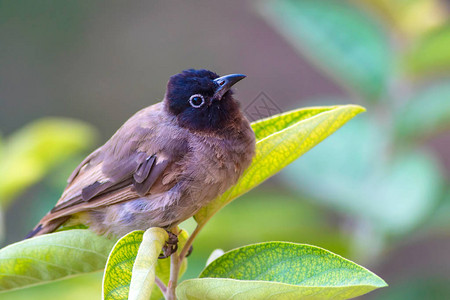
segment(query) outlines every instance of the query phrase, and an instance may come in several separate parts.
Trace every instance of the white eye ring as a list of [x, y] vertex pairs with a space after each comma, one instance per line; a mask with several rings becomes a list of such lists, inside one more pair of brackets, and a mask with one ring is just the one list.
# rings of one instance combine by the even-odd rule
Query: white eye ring
[[[189, 100], [190, 105], [195, 108], [198, 108], [204, 105], [205, 101], [204, 97], [202, 96], [204, 95], [199, 94], [195, 94], [191, 96]], [[199, 104], [195, 104], [194, 105], [193, 100], [195, 97], [200, 97], [202, 100], [203, 101]]]

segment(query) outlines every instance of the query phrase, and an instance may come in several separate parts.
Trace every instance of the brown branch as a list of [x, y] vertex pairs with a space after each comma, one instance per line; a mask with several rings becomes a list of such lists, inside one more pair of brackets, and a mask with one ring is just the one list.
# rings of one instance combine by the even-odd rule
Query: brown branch
[[167, 293], [167, 288], [164, 283], [159, 277], [155, 276], [155, 282], [156, 284], [159, 288], [165, 297], [166, 291]]

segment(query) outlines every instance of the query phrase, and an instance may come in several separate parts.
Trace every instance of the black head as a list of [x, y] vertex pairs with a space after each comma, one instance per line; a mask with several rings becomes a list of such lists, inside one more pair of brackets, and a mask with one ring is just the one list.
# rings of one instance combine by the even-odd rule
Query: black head
[[189, 69], [182, 72], [171, 77], [168, 83], [165, 100], [165, 106], [168, 112], [176, 116], [180, 126], [195, 131], [213, 132], [220, 131], [230, 126], [235, 120], [241, 117], [238, 103], [233, 99], [232, 94], [231, 87], [246, 76], [239, 74], [235, 74], [219, 77], [216, 73], [206, 70], [199, 70]]

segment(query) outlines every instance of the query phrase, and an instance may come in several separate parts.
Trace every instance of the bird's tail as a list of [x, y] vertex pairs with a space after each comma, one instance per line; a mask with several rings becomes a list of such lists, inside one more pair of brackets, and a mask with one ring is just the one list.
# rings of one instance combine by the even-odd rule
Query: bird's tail
[[32, 237], [37, 236], [55, 231], [58, 228], [70, 218], [70, 216], [65, 216], [50, 221], [45, 223], [41, 222], [39, 222], [37, 226], [30, 232], [29, 232], [25, 238], [27, 239]]

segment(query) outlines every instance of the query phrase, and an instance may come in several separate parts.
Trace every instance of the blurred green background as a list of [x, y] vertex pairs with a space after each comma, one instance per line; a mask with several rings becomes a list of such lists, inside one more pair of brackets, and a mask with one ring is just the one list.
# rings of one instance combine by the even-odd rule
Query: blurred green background
[[[368, 110], [268, 182], [232, 203], [215, 216], [196, 240], [184, 279], [198, 275], [212, 250], [219, 247], [225, 250], [255, 242], [282, 240], [318, 245], [368, 267], [388, 282], [390, 287], [368, 294], [360, 299], [450, 299], [450, 191], [448, 187], [450, 168], [450, 1], [426, 0], [373, 0], [335, 1], [331, 0], [231, 1], [12, 1], [0, 1], [0, 229], [2, 246], [20, 240], [56, 202], [72, 169], [91, 151], [106, 141], [123, 122], [136, 111], [162, 99], [168, 77], [186, 68], [208, 68], [220, 74], [243, 73], [249, 77], [237, 87], [237, 96], [249, 118], [254, 119], [301, 106], [355, 103], [365, 106]], [[2, 299], [46, 299], [57, 296], [66, 299], [97, 299], [101, 292], [101, 274], [91, 274], [71, 279], [3, 294]], [[191, 230], [195, 224], [191, 219], [183, 226]]]

